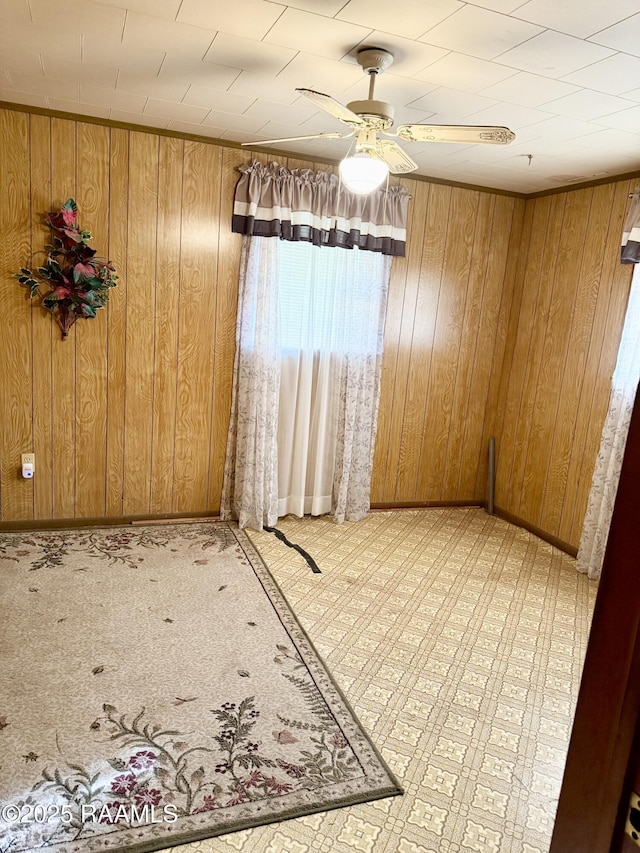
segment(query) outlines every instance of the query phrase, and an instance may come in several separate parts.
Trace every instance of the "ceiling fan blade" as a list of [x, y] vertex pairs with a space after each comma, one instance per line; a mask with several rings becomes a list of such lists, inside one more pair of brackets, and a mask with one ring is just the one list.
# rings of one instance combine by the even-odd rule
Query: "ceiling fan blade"
[[408, 141], [435, 142], [481, 143], [500, 144], [508, 144], [515, 138], [515, 134], [508, 128], [497, 126], [430, 125], [424, 124], [415, 124], [413, 125], [402, 125], [397, 128], [396, 135]]
[[379, 140], [376, 153], [388, 166], [391, 174], [405, 174], [415, 170], [419, 167], [408, 154], [393, 140]]
[[339, 139], [348, 138], [354, 135], [353, 133], [344, 134], [337, 132], [320, 132], [322, 133], [303, 136], [299, 136], [273, 139], [269, 140], [261, 140], [257, 142], [244, 142], [240, 144], [243, 146], [254, 147], [264, 145], [279, 143], [317, 139]]
[[319, 107], [340, 120], [348, 123], [361, 125], [366, 123], [361, 117], [329, 95], [324, 94], [311, 89], [301, 88], [296, 88], [296, 91], [303, 95]]

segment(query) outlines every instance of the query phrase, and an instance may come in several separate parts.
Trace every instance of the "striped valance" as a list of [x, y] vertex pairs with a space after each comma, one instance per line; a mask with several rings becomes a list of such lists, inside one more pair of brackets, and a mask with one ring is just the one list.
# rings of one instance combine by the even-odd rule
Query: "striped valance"
[[640, 262], [640, 193], [637, 192], [633, 195], [630, 207], [624, 226], [621, 244], [621, 263], [636, 263]]
[[288, 169], [276, 163], [265, 165], [257, 161], [239, 167], [241, 175], [236, 188], [232, 225], [232, 231], [246, 235], [276, 237], [286, 240], [310, 242], [318, 246], [356, 247], [360, 249], [398, 256], [405, 255], [408, 192], [402, 187], [382, 188], [366, 195], [358, 195], [350, 192], [341, 184], [337, 176], [327, 172], [307, 169]]

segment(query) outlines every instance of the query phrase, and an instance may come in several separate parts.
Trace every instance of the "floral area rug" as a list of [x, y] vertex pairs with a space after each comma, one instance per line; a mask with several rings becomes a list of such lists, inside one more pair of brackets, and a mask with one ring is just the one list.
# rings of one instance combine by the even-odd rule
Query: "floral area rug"
[[399, 787], [338, 690], [245, 533], [225, 522], [0, 534], [0, 853], [43, 850], [61, 853], [124, 850], [140, 853], [287, 818], [401, 793]]

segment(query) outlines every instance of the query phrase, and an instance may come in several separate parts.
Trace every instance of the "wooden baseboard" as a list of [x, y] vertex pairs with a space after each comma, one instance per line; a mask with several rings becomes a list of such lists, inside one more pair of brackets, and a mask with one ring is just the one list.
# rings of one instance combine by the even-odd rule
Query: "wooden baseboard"
[[561, 550], [573, 557], [577, 556], [578, 549], [574, 546], [543, 530], [523, 519], [497, 506], [494, 506], [495, 515], [515, 525], [522, 527], [548, 543]]
[[205, 511], [193, 513], [186, 517], [184, 513], [145, 515], [136, 515], [117, 517], [104, 517], [26, 520], [6, 521], [0, 522], [0, 530], [11, 531], [61, 529], [73, 529], [87, 527], [100, 527], [119, 526], [127, 524], [137, 525], [148, 524], [201, 522], [220, 519], [218, 513]]
[[481, 507], [485, 504], [480, 501], [475, 501], [461, 500], [459, 501], [432, 501], [420, 502], [416, 501], [410, 502], [391, 502], [387, 503], [381, 502], [371, 504], [371, 510], [375, 511], [378, 510], [387, 511], [395, 509], [413, 509], [426, 508], [449, 507]]

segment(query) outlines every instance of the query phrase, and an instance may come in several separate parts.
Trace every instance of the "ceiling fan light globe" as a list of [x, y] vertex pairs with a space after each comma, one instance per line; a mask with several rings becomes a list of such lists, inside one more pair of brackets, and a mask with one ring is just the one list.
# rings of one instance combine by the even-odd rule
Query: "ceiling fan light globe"
[[340, 178], [347, 189], [357, 194], [367, 194], [380, 187], [389, 174], [389, 168], [386, 163], [373, 157], [365, 150], [343, 159], [340, 163], [339, 168]]

